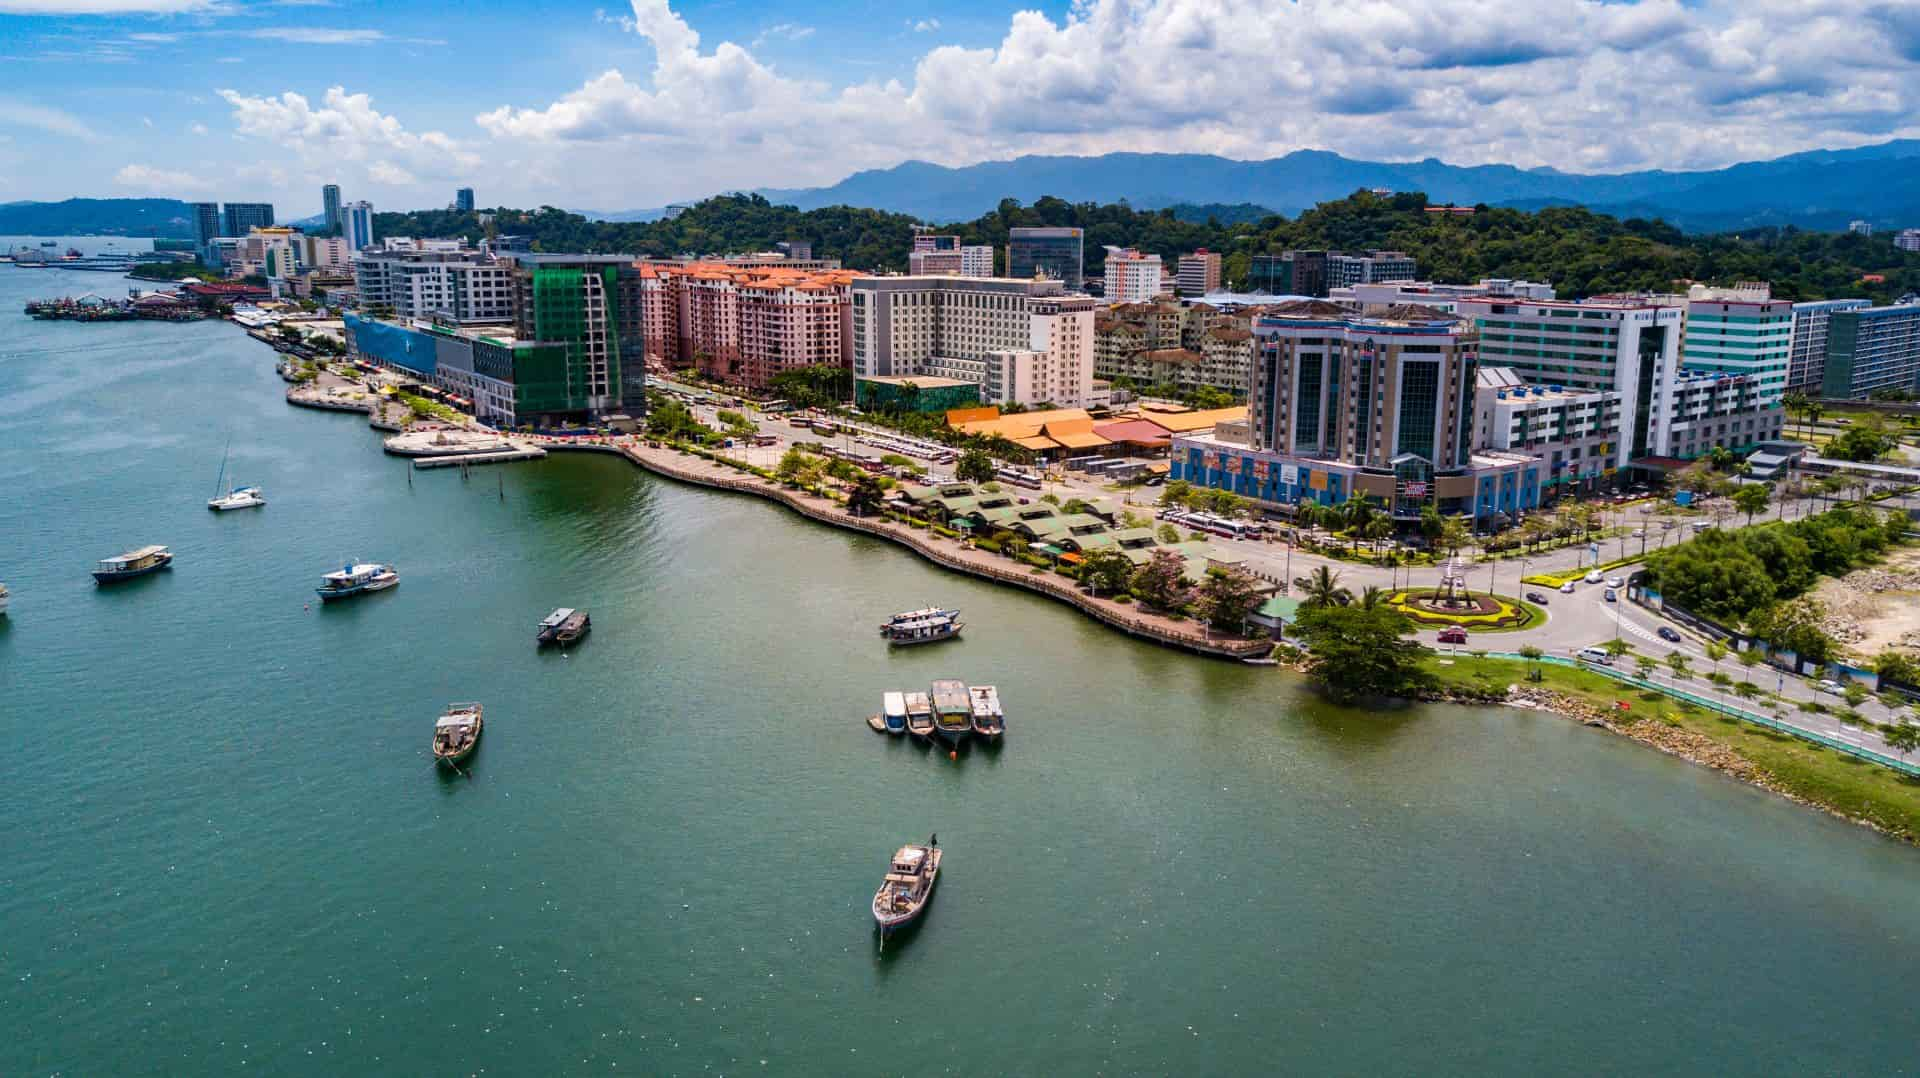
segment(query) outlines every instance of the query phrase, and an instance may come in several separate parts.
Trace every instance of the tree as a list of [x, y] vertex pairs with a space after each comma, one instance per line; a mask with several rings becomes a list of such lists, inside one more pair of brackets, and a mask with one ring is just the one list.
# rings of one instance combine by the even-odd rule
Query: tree
[[1615, 637], [1605, 642], [1602, 646], [1608, 655], [1616, 659], [1632, 651], [1632, 645], [1620, 637]]
[[1747, 523], [1751, 525], [1756, 514], [1763, 513], [1769, 504], [1770, 490], [1765, 484], [1751, 483], [1741, 486], [1733, 492], [1732, 499], [1736, 507], [1747, 515]]
[[1340, 574], [1325, 566], [1318, 566], [1310, 575], [1296, 580], [1295, 584], [1304, 590], [1300, 606], [1304, 609], [1348, 605], [1353, 599], [1351, 591], [1339, 584]]
[[1643, 680], [1648, 680], [1659, 665], [1659, 661], [1648, 655], [1643, 654], [1635, 656], [1635, 665], [1638, 676]]
[[1174, 611], [1185, 604], [1189, 589], [1184, 577], [1186, 562], [1177, 554], [1169, 550], [1155, 549], [1148, 561], [1135, 571], [1130, 582], [1132, 591], [1143, 603], [1162, 611]]
[[1689, 678], [1691, 659], [1685, 652], [1676, 650], [1668, 653], [1666, 662], [1675, 680], [1683, 680]]
[[1224, 632], [1239, 632], [1244, 629], [1247, 618], [1260, 603], [1257, 580], [1238, 566], [1230, 568], [1210, 568], [1197, 593], [1197, 613], [1215, 629]]
[[1158, 541], [1163, 544], [1170, 545], [1181, 542], [1181, 536], [1177, 528], [1172, 523], [1166, 523], [1159, 527], [1156, 534]]
[[1518, 653], [1528, 662], [1528, 680], [1541, 681], [1541, 673], [1538, 663], [1545, 653], [1539, 646], [1528, 644], [1519, 648]]
[[1920, 727], [1906, 722], [1900, 722], [1892, 725], [1886, 729], [1883, 736], [1888, 747], [1894, 749], [1904, 758], [1920, 747]]
[[1849, 706], [1856, 709], [1872, 695], [1864, 686], [1858, 682], [1849, 680], [1843, 689], [1843, 697]]
[[[1823, 627], [1826, 615], [1825, 607], [1810, 597], [1803, 597], [1761, 610], [1751, 618], [1751, 631], [1775, 648], [1791, 651], [1801, 660], [1822, 663], [1829, 661], [1834, 655], [1834, 643]], [[1755, 665], [1746, 658], [1751, 653], [1758, 659], [1758, 650], [1750, 649], [1739, 656], [1743, 665]]]
[[1705, 646], [1704, 650], [1707, 657], [1713, 664], [1713, 674], [1718, 675], [1718, 664], [1729, 654], [1729, 648], [1724, 644], [1718, 641], [1709, 641]]
[[1444, 518], [1435, 506], [1428, 504], [1421, 509], [1418, 527], [1419, 532], [1430, 546], [1437, 544], [1444, 531]]
[[1376, 585], [1370, 585], [1365, 587], [1358, 598], [1356, 605], [1363, 609], [1373, 609], [1387, 605], [1386, 601], [1387, 593], [1384, 589]]
[[882, 508], [885, 496], [878, 477], [861, 469], [854, 477], [848, 496], [848, 508], [856, 516], [864, 516], [879, 512]]
[[1096, 593], [1117, 593], [1127, 588], [1134, 574], [1134, 567], [1131, 561], [1117, 549], [1103, 549], [1086, 554], [1080, 570], [1080, 580]]
[[1067, 500], [1061, 507], [1062, 515], [1072, 515], [1091, 514], [1093, 507], [1091, 503], [1077, 497]]
[[1302, 610], [1297, 627], [1312, 652], [1306, 673], [1334, 700], [1344, 702], [1380, 696], [1406, 696], [1420, 691], [1431, 685], [1431, 676], [1420, 666], [1425, 649], [1410, 639], [1415, 630], [1403, 616], [1388, 608], [1362, 609], [1358, 607], [1325, 606]]
[[1873, 668], [1883, 683], [1890, 681], [1907, 687], [1920, 688], [1920, 662], [1908, 655], [1891, 649], [1882, 651], [1874, 660]]
[[1366, 523], [1363, 530], [1366, 537], [1373, 545], [1376, 555], [1380, 548], [1380, 541], [1394, 535], [1394, 526], [1391, 520], [1384, 516], [1377, 516]]
[[1655, 588], [1670, 601], [1699, 614], [1727, 620], [1739, 620], [1775, 598], [1774, 586], [1761, 562], [1740, 540], [1721, 530], [1712, 530], [1670, 549], [1659, 552], [1648, 561]]
[[955, 466], [955, 475], [958, 480], [980, 483], [992, 481], [997, 473], [997, 469], [990, 455], [983, 450], [976, 448], [963, 451]]
[[1194, 492], [1191, 482], [1184, 480], [1173, 480], [1165, 485], [1159, 500], [1160, 505], [1170, 507], [1178, 507], [1187, 505]]
[[1749, 647], [1738, 652], [1736, 656], [1737, 661], [1745, 668], [1751, 669], [1763, 661], [1764, 656], [1758, 647]]

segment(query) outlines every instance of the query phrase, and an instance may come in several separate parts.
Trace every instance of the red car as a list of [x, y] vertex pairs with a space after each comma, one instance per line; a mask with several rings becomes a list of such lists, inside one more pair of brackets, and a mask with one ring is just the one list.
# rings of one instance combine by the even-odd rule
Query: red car
[[1468, 633], [1464, 628], [1457, 626], [1450, 626], [1440, 631], [1439, 642], [1446, 644], [1463, 644], [1468, 642]]

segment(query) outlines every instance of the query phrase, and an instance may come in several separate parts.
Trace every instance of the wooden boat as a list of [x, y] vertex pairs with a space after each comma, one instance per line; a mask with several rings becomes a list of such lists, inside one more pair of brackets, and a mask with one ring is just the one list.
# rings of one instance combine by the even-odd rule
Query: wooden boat
[[937, 679], [931, 684], [934, 713], [935, 730], [941, 737], [956, 743], [972, 729], [972, 709], [967, 688], [964, 683], [956, 679]]
[[436, 762], [456, 765], [468, 758], [476, 749], [483, 730], [483, 709], [480, 703], [454, 703], [448, 705], [447, 710], [436, 722], [432, 747]]
[[938, 875], [942, 854], [934, 834], [926, 845], [909, 844], [900, 848], [894, 855], [882, 884], [874, 896], [872, 907], [873, 914], [883, 939], [892, 932], [920, 916], [928, 904]]
[[891, 627], [903, 622], [917, 621], [935, 617], [958, 618], [960, 611], [956, 609], [947, 609], [931, 607], [897, 613], [879, 625], [879, 629], [882, 634], [887, 634]]
[[146, 575], [170, 567], [174, 557], [165, 546], [151, 545], [124, 553], [114, 558], [101, 560], [92, 574], [98, 584], [110, 584]]
[[906, 713], [906, 726], [908, 733], [918, 737], [927, 738], [933, 735], [935, 725], [932, 701], [927, 693], [909, 692], [904, 694], [904, 705]]
[[539, 623], [536, 640], [538, 644], [544, 645], [550, 643], [556, 644], [564, 648], [576, 642], [590, 631], [590, 617], [586, 611], [569, 608], [558, 608]]
[[867, 716], [866, 723], [875, 733], [886, 733], [887, 729], [884, 717], [878, 713]]
[[964, 624], [953, 617], [940, 615], [894, 623], [886, 629], [885, 634], [889, 644], [893, 646], [904, 646], [941, 641], [957, 637]]
[[1004, 733], [1004, 717], [996, 686], [971, 686], [968, 691], [970, 696], [972, 730], [977, 735], [989, 738], [997, 738]]
[[907, 707], [904, 694], [896, 691], [883, 692], [883, 724], [888, 734], [899, 735], [907, 733]]

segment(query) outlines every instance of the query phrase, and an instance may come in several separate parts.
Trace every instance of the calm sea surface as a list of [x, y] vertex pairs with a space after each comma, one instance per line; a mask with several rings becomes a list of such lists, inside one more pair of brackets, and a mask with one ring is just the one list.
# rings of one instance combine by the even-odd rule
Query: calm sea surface
[[[412, 476], [360, 419], [287, 408], [267, 350], [228, 325], [33, 324], [19, 312], [28, 296], [128, 287], [118, 276], [0, 268], [0, 576], [14, 593], [0, 642], [0, 1074], [207, 1073], [1198, 1073], [1883, 1072], [1912, 1069], [1920, 943], [1920, 853], [1612, 737], [1552, 718], [1490, 708], [1351, 713], [1317, 704], [1283, 673], [1196, 659], [1123, 639], [1067, 609], [939, 571], [895, 548], [812, 525], [761, 502], [674, 485], [600, 457]], [[946, 675], [998, 684], [1010, 714], [1006, 746], [948, 758], [866, 730], [880, 692]], [[921, 929], [877, 954], [867, 904], [894, 846], [937, 832], [948, 855], [936, 898]], [[889, 655], [871, 627], [886, 612], [935, 601], [966, 609], [965, 641]], [[488, 729], [468, 779], [437, 774], [426, 749], [442, 704], [483, 700]], [[322, 609], [311, 588], [346, 557], [393, 561], [404, 581], [390, 592]], [[172, 572], [102, 591], [86, 575], [95, 560], [150, 541], [174, 548]], [[596, 631], [569, 655], [535, 652], [533, 624], [558, 604], [590, 608]], [[230, 436], [233, 479], [266, 487], [266, 509], [216, 516], [204, 508]]]

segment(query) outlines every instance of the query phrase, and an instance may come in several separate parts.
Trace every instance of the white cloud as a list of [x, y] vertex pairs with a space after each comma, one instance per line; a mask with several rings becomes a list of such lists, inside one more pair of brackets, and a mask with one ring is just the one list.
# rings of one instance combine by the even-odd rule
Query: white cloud
[[274, 27], [249, 31], [246, 35], [254, 38], [303, 44], [326, 45], [363, 44], [384, 40], [386, 35], [378, 29], [355, 29], [292, 27]]
[[209, 130], [205, 124], [196, 122], [190, 126], [189, 131], [193, 134], [199, 136], [205, 136], [209, 134]]
[[757, 49], [770, 41], [781, 40], [802, 40], [814, 34], [815, 27], [790, 23], [780, 23], [766, 28], [753, 41], [751, 47]]
[[209, 187], [207, 181], [190, 173], [154, 167], [142, 164], [127, 164], [115, 174], [115, 182], [119, 185], [159, 194], [171, 192], [200, 190]]
[[917, 33], [924, 33], [938, 30], [941, 25], [940, 20], [936, 17], [930, 17], [910, 22], [911, 29]]
[[150, 129], [154, 126], [152, 119], [149, 117], [144, 116], [140, 118], [144, 127]]
[[0, 14], [29, 15], [99, 15], [170, 14], [218, 11], [226, 7], [222, 0], [0, 0]]
[[317, 106], [299, 93], [287, 92], [277, 97], [254, 97], [226, 88], [218, 93], [231, 106], [235, 129], [241, 137], [263, 140], [284, 149], [309, 173], [333, 172], [387, 186], [411, 186], [423, 179], [440, 180], [459, 178], [481, 164], [481, 156], [438, 131], [411, 132], [394, 116], [377, 111], [367, 94], [351, 94], [339, 86], [328, 89]]
[[158, 44], [173, 43], [181, 40], [183, 35], [176, 33], [136, 32], [126, 34], [128, 40], [148, 44]]
[[[686, 194], [727, 187], [830, 182], [855, 168], [890, 165], [910, 156], [957, 164], [1027, 153], [1098, 153], [1113, 150], [1194, 151], [1261, 159], [1301, 148], [1327, 148], [1358, 157], [1552, 165], [1578, 170], [1708, 167], [1811, 147], [1852, 145], [1920, 131], [1920, 17], [1910, 0], [1704, 0], [1536, 0], [1511, 17], [1489, 18], [1479, 0], [1294, 0], [1075, 0], [1062, 20], [1021, 10], [994, 48], [940, 46], [919, 57], [911, 80], [837, 85], [783, 75], [737, 43], [703, 47], [700, 35], [663, 0], [633, 0], [630, 13], [595, 16], [644, 37], [656, 53], [651, 71], [605, 70], [545, 105], [503, 104], [475, 118], [495, 139], [548, 142], [542, 153], [577, 154], [582, 165], [631, 144], [637, 155], [672, 152]], [[927, 17], [910, 28], [932, 33], [938, 20]]]
[[85, 141], [96, 141], [99, 137], [84, 121], [60, 109], [12, 98], [0, 97], [0, 127], [30, 128], [50, 134]]

